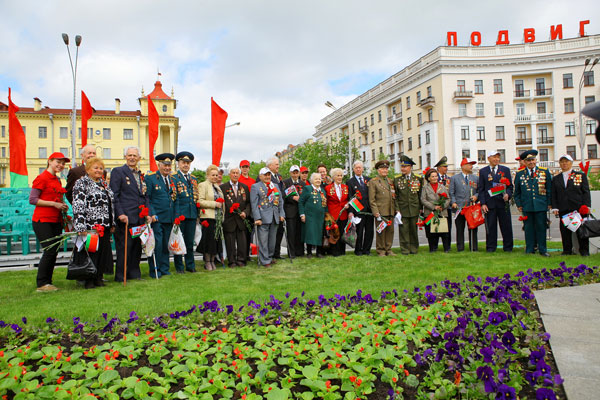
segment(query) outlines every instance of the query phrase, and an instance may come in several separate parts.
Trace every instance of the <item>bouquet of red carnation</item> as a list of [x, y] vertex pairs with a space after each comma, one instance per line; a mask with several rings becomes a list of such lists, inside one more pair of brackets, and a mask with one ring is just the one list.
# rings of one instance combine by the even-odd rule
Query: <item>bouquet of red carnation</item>
[[235, 212], [239, 209], [240, 205], [239, 203], [233, 203], [229, 210], [230, 213], [234, 213]]
[[226, 201], [222, 198], [217, 198], [215, 201], [218, 203], [223, 203]]
[[180, 216], [176, 218], [175, 217], [174, 224], [176, 225], [180, 225], [181, 222], [185, 220], [185, 217], [182, 215]]
[[249, 222], [247, 218], [242, 218], [242, 216], [241, 215], [242, 211], [240, 209], [240, 204], [238, 203], [233, 203], [229, 210], [229, 212], [233, 214], [234, 213], [238, 214], [243, 220], [246, 226], [246, 228], [250, 231], [248, 232], [252, 232], [252, 227]]
[[207, 220], [203, 220], [201, 223], [201, 224], [203, 227], [207, 227], [209, 226], [209, 222]]
[[447, 193], [443, 192], [445, 193], [440, 193], [439, 196], [445, 198], [443, 199], [448, 199], [448, 197]]
[[509, 179], [504, 177], [500, 179], [500, 183], [508, 187], [509, 186], [511, 186], [511, 183]]
[[139, 216], [140, 218], [144, 218], [148, 216], [149, 214], [149, 208], [143, 205], [140, 205], [139, 207], [141, 211], [139, 212]]
[[590, 210], [588, 206], [584, 204], [584, 205], [581, 206], [578, 211], [582, 216], [590, 214]]
[[93, 228], [98, 234], [100, 238], [104, 236], [104, 233], [105, 227], [99, 224], [95, 224]]
[[519, 221], [525, 221], [529, 218], [526, 216], [522, 215], [519, 217]]

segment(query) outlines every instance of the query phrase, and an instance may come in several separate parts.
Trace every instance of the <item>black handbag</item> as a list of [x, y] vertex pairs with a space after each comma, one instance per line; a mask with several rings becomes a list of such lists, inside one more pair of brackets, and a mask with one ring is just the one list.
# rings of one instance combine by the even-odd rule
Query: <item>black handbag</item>
[[577, 229], [576, 234], [579, 239], [587, 239], [596, 237], [600, 237], [600, 220], [595, 219], [595, 217], [590, 214], [591, 219], [584, 221], [581, 226]]
[[97, 269], [90, 257], [86, 249], [84, 247], [80, 252], [75, 248], [72, 254], [68, 265], [67, 272], [66, 280], [87, 280], [94, 277], [97, 273]]

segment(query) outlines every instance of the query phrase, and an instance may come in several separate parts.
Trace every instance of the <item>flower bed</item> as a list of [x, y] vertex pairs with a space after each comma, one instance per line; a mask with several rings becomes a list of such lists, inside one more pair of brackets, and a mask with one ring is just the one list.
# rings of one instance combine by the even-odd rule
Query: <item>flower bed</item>
[[284, 299], [270, 298], [263, 303], [253, 301], [238, 309], [209, 302], [178, 312], [153, 318], [141, 318], [133, 311], [126, 320], [104, 316], [93, 324], [75, 319], [67, 325], [49, 318], [45, 327], [29, 327], [25, 319], [19, 324], [0, 323], [0, 394], [3, 398], [78, 398], [88, 395], [106, 399], [137, 398], [333, 399], [470, 398], [527, 398], [552, 399], [564, 396], [560, 378], [549, 355], [548, 336], [543, 330], [532, 290], [543, 287], [575, 285], [600, 281], [600, 269], [583, 265], [571, 269], [562, 263], [558, 269], [522, 272], [513, 276], [479, 278], [469, 277], [461, 283], [446, 281], [424, 288], [401, 292], [384, 292], [376, 297], [359, 291], [353, 295], [308, 299], [286, 295]]

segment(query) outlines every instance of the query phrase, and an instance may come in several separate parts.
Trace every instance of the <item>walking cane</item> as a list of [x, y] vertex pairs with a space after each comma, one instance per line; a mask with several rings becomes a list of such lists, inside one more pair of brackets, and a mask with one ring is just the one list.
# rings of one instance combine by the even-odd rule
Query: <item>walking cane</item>
[[124, 281], [123, 279], [124, 286], [126, 286], [127, 272], [127, 241], [129, 233], [128, 230], [128, 221], [126, 222], [125, 231], [125, 235], [124, 254]]

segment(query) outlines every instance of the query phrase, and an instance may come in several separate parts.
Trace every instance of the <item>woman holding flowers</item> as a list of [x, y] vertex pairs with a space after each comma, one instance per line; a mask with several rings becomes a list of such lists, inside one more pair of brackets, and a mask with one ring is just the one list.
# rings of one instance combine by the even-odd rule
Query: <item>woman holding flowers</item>
[[207, 169], [206, 173], [207, 179], [198, 185], [198, 194], [200, 209], [199, 217], [202, 227], [202, 238], [196, 250], [204, 255], [205, 269], [210, 271], [216, 269], [215, 262], [216, 255], [222, 253], [222, 241], [223, 237], [222, 232], [223, 210], [224, 198], [222, 190], [217, 183], [219, 179], [219, 171], [218, 167], [214, 165], [210, 165]]
[[59, 242], [63, 227], [68, 221], [64, 221], [68, 207], [64, 200], [64, 195], [66, 191], [62, 186], [58, 174], [63, 171], [66, 162], [71, 160], [58, 151], [49, 156], [46, 170], [39, 175], [33, 182], [29, 200], [30, 204], [35, 205], [32, 221], [34, 231], [39, 242], [46, 241], [47, 245], [38, 264], [37, 281], [37, 292], [55, 291], [59, 289], [52, 284], [52, 276], [56, 261], [59, 246], [53, 241], [48, 244], [48, 239], [56, 238]]
[[313, 173], [310, 178], [311, 185], [304, 188], [300, 196], [298, 206], [302, 223], [303, 223], [301, 236], [302, 240], [307, 246], [307, 257], [312, 259], [312, 249], [316, 245], [316, 256], [320, 258], [323, 257], [321, 247], [323, 243], [323, 232], [324, 218], [327, 207], [327, 196], [321, 188], [322, 179], [320, 173]]
[[76, 181], [73, 190], [73, 200], [74, 230], [85, 239], [88, 234], [97, 234], [99, 240], [97, 252], [89, 252], [90, 258], [96, 267], [98, 273], [93, 277], [85, 281], [85, 288], [88, 289], [96, 287], [105, 286], [102, 279], [103, 273], [110, 274], [113, 270], [113, 260], [110, 242], [110, 233], [114, 232], [115, 227], [114, 194], [104, 179], [104, 162], [99, 158], [93, 158], [85, 162], [86, 175]]
[[333, 229], [330, 225], [330, 232], [337, 230], [338, 231], [337, 236], [339, 238], [336, 243], [331, 245], [331, 254], [335, 257], [340, 256], [345, 254], [345, 250], [346, 244], [341, 237], [341, 233], [343, 232], [348, 221], [348, 211], [349, 191], [348, 186], [342, 183], [343, 177], [343, 170], [340, 168], [333, 168], [330, 173], [333, 183], [327, 185], [325, 189], [327, 200], [327, 204], [328, 212], [334, 220]]
[[[438, 172], [434, 169], [429, 169], [425, 175], [426, 181], [421, 194], [421, 200], [424, 209], [425, 221], [432, 221], [425, 224], [425, 228], [429, 244], [429, 249], [431, 253], [437, 251], [439, 239], [443, 237], [447, 237], [449, 234], [446, 228], [446, 232], [435, 232], [436, 226], [432, 230], [432, 226], [442, 219], [448, 217], [447, 211], [450, 201], [447, 187], [439, 183], [439, 177]], [[448, 245], [448, 248], [444, 248], [444, 252], [448, 253], [450, 249]], [[445, 243], [451, 243], [447, 239]]]

